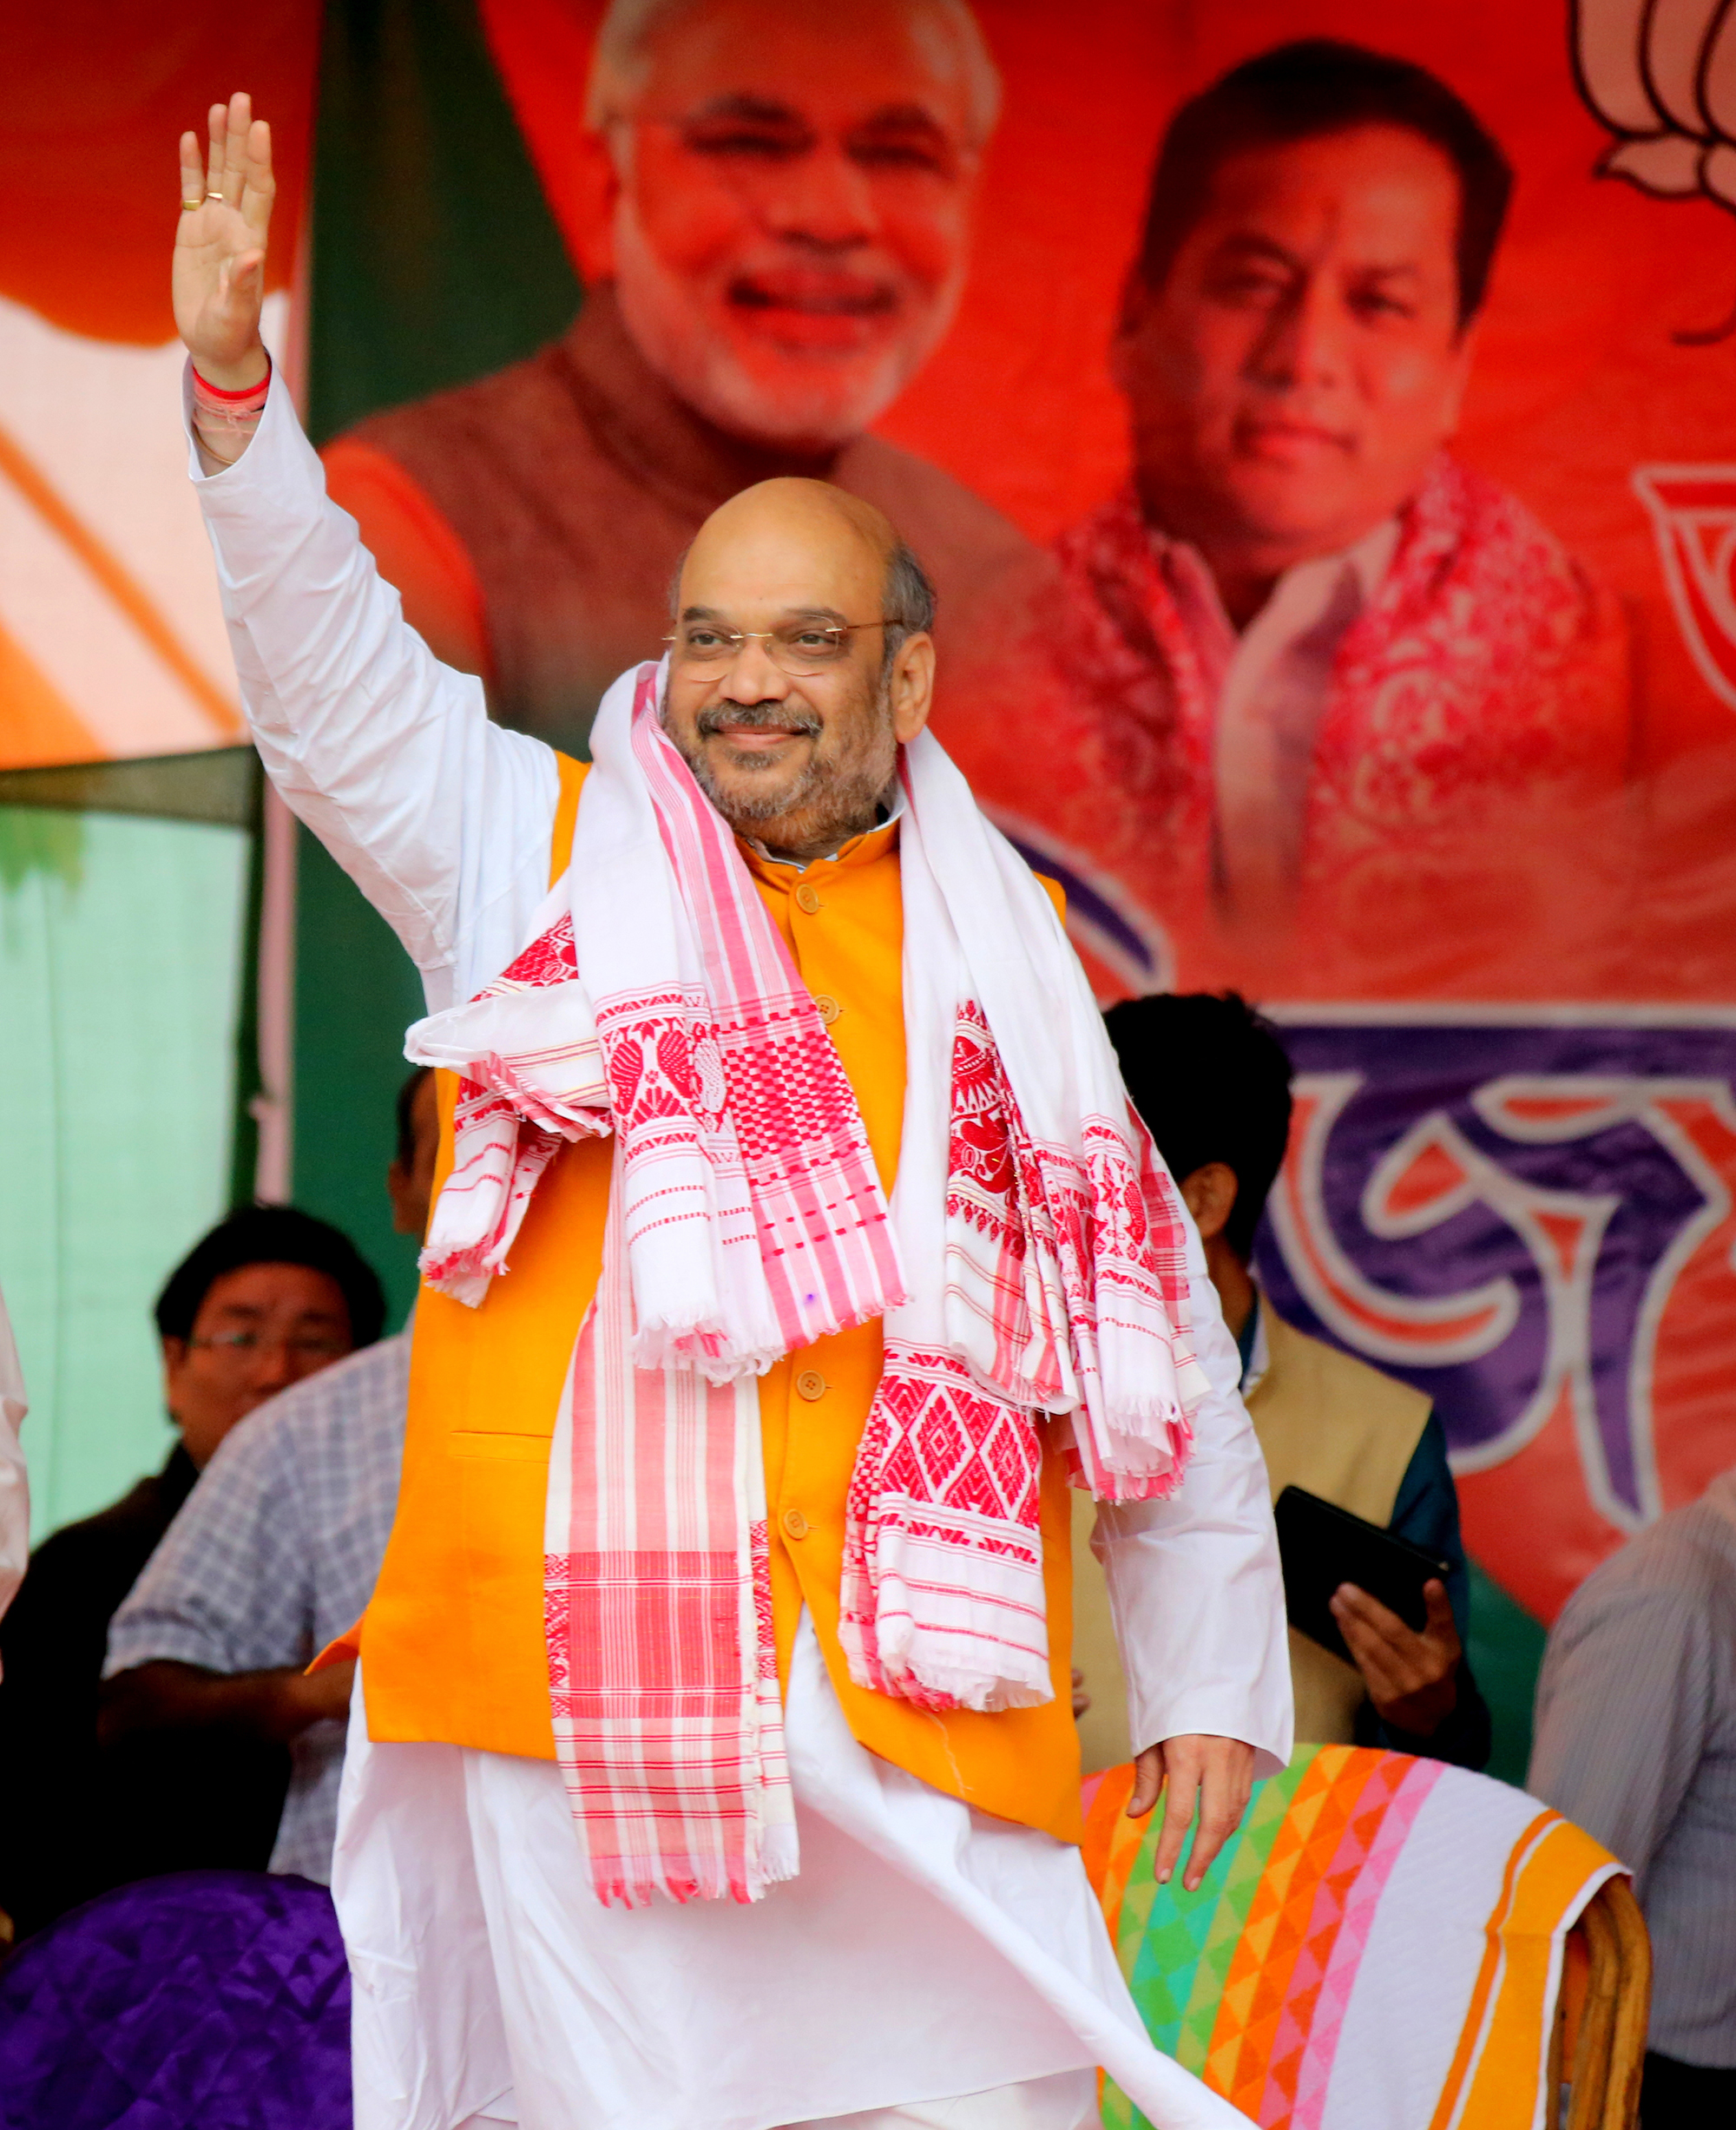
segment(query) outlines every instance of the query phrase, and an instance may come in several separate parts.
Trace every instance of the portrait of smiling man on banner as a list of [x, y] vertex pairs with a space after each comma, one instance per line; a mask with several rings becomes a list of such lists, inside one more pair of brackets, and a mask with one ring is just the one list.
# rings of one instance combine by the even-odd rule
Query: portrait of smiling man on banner
[[821, 11], [763, 0], [614, 0], [598, 30], [582, 100], [573, 98], [595, 204], [582, 312], [562, 339], [503, 372], [365, 420], [327, 451], [332, 495], [356, 516], [413, 621], [444, 658], [483, 674], [498, 718], [566, 744], [580, 743], [608, 679], [663, 635], [674, 564], [708, 512], [746, 485], [781, 473], [826, 477], [892, 513], [937, 583], [950, 639], [968, 635], [987, 588], [1044, 569], [1036, 549], [1009, 523], [940, 469], [866, 434], [947, 332], [962, 293], [983, 151], [999, 115], [1000, 82], [980, 28], [963, 0], [842, 0]]
[[[1174, 931], [1189, 981], [1296, 981], [1295, 953], [1336, 952], [1339, 973], [1391, 937], [1415, 963], [1418, 915], [1451, 902], [1456, 955], [1481, 926], [1515, 927], [1516, 855], [1563, 848], [1538, 823], [1620, 806], [1629, 724], [1622, 632], [1614, 603], [1518, 498], [1451, 454], [1512, 181], [1503, 151], [1451, 89], [1416, 64], [1334, 41], [1309, 39], [1251, 57], [1181, 107], [1162, 141], [1112, 351], [1114, 375], [1129, 411], [1132, 477], [1057, 544], [1070, 595], [1059, 644], [1080, 771], [1077, 819], [1053, 826], [1102, 860]], [[1108, 852], [1101, 825], [1118, 816], [1137, 829]]]

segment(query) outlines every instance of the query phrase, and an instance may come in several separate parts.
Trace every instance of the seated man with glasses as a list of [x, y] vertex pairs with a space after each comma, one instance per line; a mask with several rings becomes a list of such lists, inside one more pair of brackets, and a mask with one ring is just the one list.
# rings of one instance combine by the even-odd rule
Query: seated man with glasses
[[[411, 1331], [408, 1327], [269, 1400], [230, 1434], [111, 1623], [99, 1711], [99, 1739], [106, 1756], [124, 1755], [135, 1738], [197, 1752], [214, 1730], [288, 1746], [291, 1774], [267, 1868], [329, 1883], [353, 1664], [306, 1670], [316, 1653], [349, 1630], [366, 1608], [388, 1541], [398, 1496], [409, 1385]], [[440, 1133], [433, 1072], [420, 1068], [402, 1084], [397, 1100], [397, 1150], [385, 1176], [396, 1231], [420, 1239], [425, 1230]], [[116, 1811], [138, 1816], [131, 1799], [116, 1799]]]
[[[41, 1545], [0, 1631], [0, 1822], [22, 1835], [0, 1847], [0, 1903], [20, 1936], [135, 1871], [115, 1848], [110, 1789], [142, 1772], [98, 1762], [95, 1709], [109, 1622], [227, 1432], [265, 1400], [379, 1338], [385, 1300], [377, 1277], [339, 1230], [290, 1207], [239, 1209], [207, 1234], [171, 1274], [155, 1307], [164, 1364], [165, 1406], [180, 1438], [166, 1465], [107, 1509], [56, 1532]], [[287, 1774], [282, 1747], [214, 1736], [197, 1796], [180, 1802], [199, 1816], [202, 1863], [263, 1864], [270, 1849]]]

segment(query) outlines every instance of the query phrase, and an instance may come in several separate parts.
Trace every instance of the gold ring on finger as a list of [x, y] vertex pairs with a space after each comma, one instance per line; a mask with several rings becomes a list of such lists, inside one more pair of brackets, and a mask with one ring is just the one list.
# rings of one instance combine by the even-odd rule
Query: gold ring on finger
[[223, 202], [226, 197], [220, 190], [214, 190], [207, 193], [202, 204], [213, 201]]
[[196, 198], [192, 200], [183, 199], [181, 202], [181, 212], [186, 213], [196, 212], [204, 203], [204, 200]]

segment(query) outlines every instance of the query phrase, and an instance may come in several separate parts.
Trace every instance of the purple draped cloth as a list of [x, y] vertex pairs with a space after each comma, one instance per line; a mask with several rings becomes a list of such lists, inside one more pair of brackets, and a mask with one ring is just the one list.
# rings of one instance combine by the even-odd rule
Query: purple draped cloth
[[214, 1870], [139, 1881], [82, 1906], [27, 1940], [0, 1969], [0, 2130], [351, 2130], [350, 1986], [342, 1943], [328, 1890], [300, 1878]]

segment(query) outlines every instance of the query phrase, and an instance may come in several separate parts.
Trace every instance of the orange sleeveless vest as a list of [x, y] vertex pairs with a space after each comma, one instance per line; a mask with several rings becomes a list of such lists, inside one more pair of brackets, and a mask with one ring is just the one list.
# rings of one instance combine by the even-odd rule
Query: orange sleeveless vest
[[[424, 1287], [418, 1300], [405, 1449], [398, 1515], [374, 1596], [361, 1627], [370, 1732], [376, 1740], [444, 1741], [541, 1759], [554, 1759], [542, 1621], [543, 1524], [549, 1446], [569, 1358], [599, 1272], [613, 1143], [604, 1139], [566, 1148], [544, 1174], [503, 1275], [475, 1312]], [[869, 1750], [976, 1807], [1075, 1843], [1081, 1837], [1079, 1745], [1070, 1706], [1071, 1593], [1069, 1489], [1060, 1456], [1045, 1458], [1042, 1515], [1054, 1700], [1040, 1708], [937, 1716], [851, 1682], [837, 1637], [845, 1499], [858, 1443], [879, 1378], [881, 1348], [878, 1323], [843, 1332], [786, 1358], [763, 1379], [760, 1396], [777, 1648], [785, 1680], [800, 1609], [806, 1605], [852, 1732]], [[890, 1193], [899, 1147], [905, 1074], [901, 965], [903, 917], [895, 825], [803, 870], [768, 864], [742, 846], [761, 894], [820, 1008], [857, 1097], [881, 1179]], [[584, 767], [562, 757], [551, 874], [567, 864]], [[442, 1086], [442, 1146], [436, 1187], [450, 1167], [452, 1086]]]

